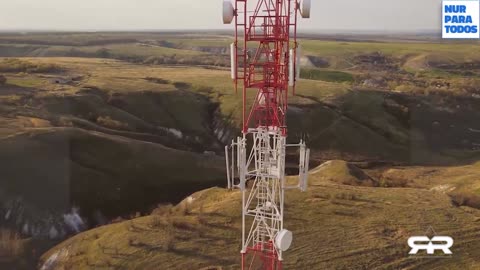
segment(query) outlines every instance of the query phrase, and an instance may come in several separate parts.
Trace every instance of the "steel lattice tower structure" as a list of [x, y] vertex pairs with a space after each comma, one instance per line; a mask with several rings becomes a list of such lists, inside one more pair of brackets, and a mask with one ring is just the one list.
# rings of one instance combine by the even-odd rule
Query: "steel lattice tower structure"
[[[297, 42], [297, 23], [299, 15], [308, 19], [310, 12], [310, 0], [223, 0], [223, 15], [224, 23], [235, 23], [235, 41], [231, 46], [232, 76], [236, 90], [242, 86], [243, 116], [242, 136], [225, 148], [228, 185], [229, 189], [240, 188], [242, 195], [242, 240], [241, 259], [242, 270], [251, 269], [278, 270], [282, 268], [283, 254], [290, 246], [292, 241], [292, 233], [284, 228], [284, 195], [286, 190], [296, 188], [306, 191], [309, 157], [309, 151], [303, 141], [294, 145], [286, 145], [287, 130], [286, 115], [288, 107], [289, 87], [295, 93], [295, 86], [299, 73], [299, 46]], [[285, 160], [287, 147], [298, 147], [300, 155], [299, 162], [299, 185], [287, 186], [285, 178]], [[247, 97], [249, 93], [257, 91], [251, 107], [247, 107]], [[247, 142], [252, 144], [247, 149]]]

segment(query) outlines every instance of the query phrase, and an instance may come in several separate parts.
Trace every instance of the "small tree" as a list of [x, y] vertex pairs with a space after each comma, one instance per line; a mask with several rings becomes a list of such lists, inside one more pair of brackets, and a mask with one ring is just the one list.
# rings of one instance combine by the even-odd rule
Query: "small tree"
[[102, 48], [98, 50], [95, 53], [96, 57], [103, 58], [110, 58], [111, 55], [109, 50], [105, 48]]
[[0, 76], [0, 85], [2, 85], [6, 84], [7, 80], [7, 78], [5, 76], [1, 75]]

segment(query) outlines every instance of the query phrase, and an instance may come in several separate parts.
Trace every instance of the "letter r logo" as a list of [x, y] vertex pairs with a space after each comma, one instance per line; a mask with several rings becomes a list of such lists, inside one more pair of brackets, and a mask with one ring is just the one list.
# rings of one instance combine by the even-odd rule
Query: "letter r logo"
[[417, 253], [421, 250], [426, 250], [428, 255], [433, 255], [435, 252], [435, 250], [442, 250], [444, 254], [452, 254], [450, 249], [453, 245], [454, 241], [451, 237], [445, 236], [436, 236], [431, 239], [426, 236], [415, 236], [408, 239], [408, 244], [411, 249], [412, 250], [408, 253], [412, 255]]

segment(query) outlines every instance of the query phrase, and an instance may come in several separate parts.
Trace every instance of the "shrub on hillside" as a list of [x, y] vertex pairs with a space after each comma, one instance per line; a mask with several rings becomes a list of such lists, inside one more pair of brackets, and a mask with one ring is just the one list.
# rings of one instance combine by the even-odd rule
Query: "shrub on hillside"
[[104, 126], [108, 128], [117, 129], [128, 129], [128, 124], [120, 122], [121, 121], [113, 120], [110, 116], [106, 116], [104, 117], [98, 117], [96, 122], [99, 124]]
[[100, 49], [95, 52], [95, 56], [99, 58], [110, 58], [111, 56], [111, 54], [109, 50], [105, 48], [102, 48]]
[[21, 73], [19, 72], [30, 73], [58, 73], [63, 71], [63, 68], [55, 64], [47, 63], [33, 63], [28, 61], [16, 59], [12, 58], [13, 59], [5, 59], [0, 62], [0, 72]]
[[0, 85], [2, 85], [6, 84], [7, 80], [7, 78], [5, 76], [1, 75], [0, 76]]
[[192, 85], [188, 83], [182, 82], [174, 82], [173, 85], [178, 89], [182, 90], [186, 90], [192, 87]]
[[169, 84], [170, 82], [169, 80], [161, 79], [163, 78], [151, 77], [146, 77], [145, 80], [155, 83], [160, 84]]
[[172, 213], [173, 209], [174, 208], [172, 204], [162, 204], [164, 205], [159, 205], [152, 211], [151, 215], [164, 216]]
[[480, 196], [466, 192], [458, 191], [456, 191], [449, 194], [451, 198], [453, 203], [458, 206], [468, 206], [473, 208], [480, 209]]
[[408, 180], [400, 177], [384, 177], [380, 179], [379, 185], [380, 187], [389, 188], [396, 188], [400, 187], [404, 188], [408, 186]]

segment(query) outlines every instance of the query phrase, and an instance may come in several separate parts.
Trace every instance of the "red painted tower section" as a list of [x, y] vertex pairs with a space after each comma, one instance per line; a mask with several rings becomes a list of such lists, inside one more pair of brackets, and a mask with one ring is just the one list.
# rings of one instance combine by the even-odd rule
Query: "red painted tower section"
[[[236, 0], [234, 9], [235, 37], [235, 60], [236, 72], [235, 82], [237, 86], [241, 82], [243, 89], [243, 133], [247, 133], [249, 127], [265, 127], [281, 129], [283, 134], [287, 135], [286, 118], [288, 96], [290, 49], [297, 48], [297, 19], [299, 7], [298, 1], [288, 0]], [[250, 110], [247, 106], [247, 91], [256, 91], [257, 93]], [[294, 54], [293, 59], [297, 59]]]

